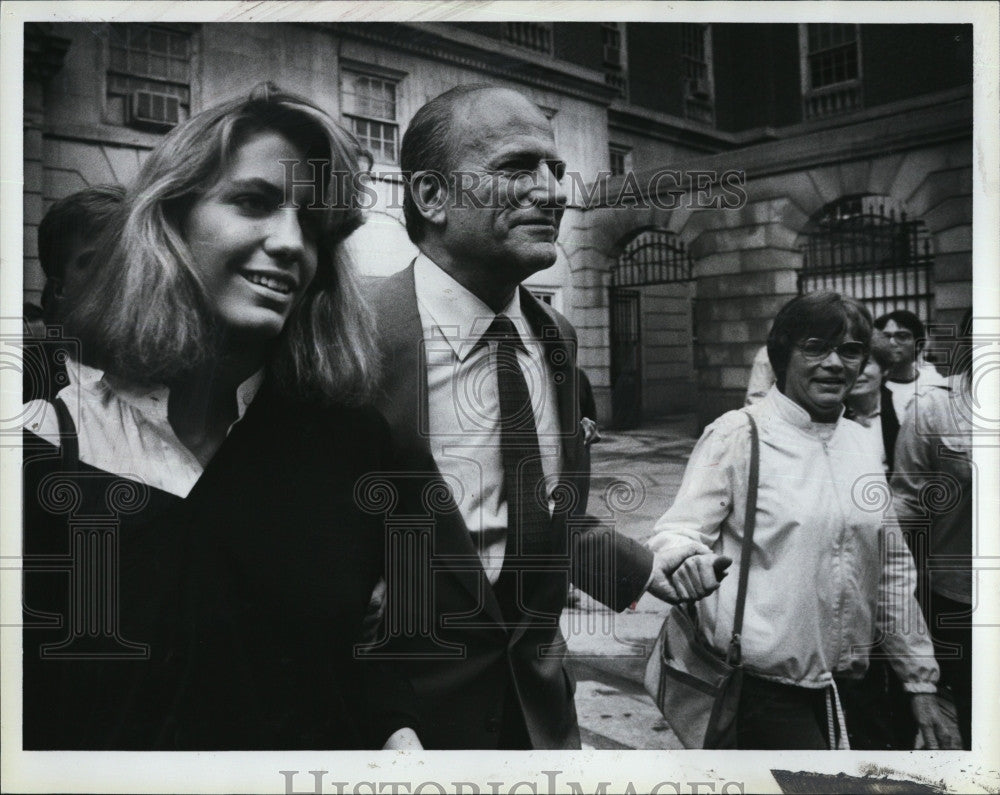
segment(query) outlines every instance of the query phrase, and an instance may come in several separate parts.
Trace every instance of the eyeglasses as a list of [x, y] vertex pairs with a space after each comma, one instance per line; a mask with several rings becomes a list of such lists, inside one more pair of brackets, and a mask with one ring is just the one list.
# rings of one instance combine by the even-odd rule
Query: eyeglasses
[[826, 359], [832, 351], [836, 351], [840, 359], [846, 363], [860, 362], [868, 353], [868, 348], [862, 342], [846, 342], [836, 346], [824, 339], [814, 338], [809, 338], [796, 345], [806, 358], [817, 360]]
[[900, 343], [908, 343], [914, 341], [914, 335], [911, 331], [905, 330], [899, 330], [901, 331], [889, 332], [882, 331], [882, 334], [889, 340], [893, 340]]

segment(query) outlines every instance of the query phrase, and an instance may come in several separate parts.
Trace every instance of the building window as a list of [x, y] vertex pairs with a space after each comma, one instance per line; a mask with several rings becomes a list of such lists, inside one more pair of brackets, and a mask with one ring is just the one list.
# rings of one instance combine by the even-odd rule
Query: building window
[[711, 32], [711, 26], [707, 24], [683, 23], [681, 27], [681, 54], [684, 77], [684, 110], [686, 118], [710, 124], [714, 124], [714, 101]]
[[602, 56], [606, 84], [615, 89], [621, 97], [627, 101], [627, 55], [624, 23], [610, 22], [601, 23], [603, 49]]
[[620, 68], [624, 65], [623, 38], [621, 23], [611, 22], [602, 22], [603, 62], [606, 67]]
[[537, 300], [548, 305], [561, 312], [563, 308], [562, 305], [562, 290], [558, 287], [543, 286], [537, 287], [528, 283], [526, 286], [529, 291]]
[[609, 159], [611, 175], [616, 176], [623, 175], [632, 170], [632, 153], [630, 148], [622, 145], [611, 143], [609, 146]]
[[107, 109], [111, 122], [149, 129], [168, 129], [186, 120], [190, 113], [191, 42], [188, 32], [157, 26], [129, 23], [110, 24], [107, 82]]
[[378, 76], [346, 71], [342, 72], [342, 97], [343, 113], [360, 144], [372, 154], [375, 162], [386, 163], [395, 163], [398, 159], [399, 129], [397, 118], [397, 81]]
[[810, 219], [803, 248], [803, 265], [799, 275], [799, 293], [830, 290], [849, 295], [866, 304], [875, 317], [896, 309], [908, 309], [926, 321], [931, 319], [933, 304], [933, 261], [928, 233], [922, 221], [909, 219], [903, 207], [890, 198], [876, 195], [856, 195], [842, 198], [824, 207]]
[[855, 24], [825, 24], [800, 24], [800, 49], [802, 61], [802, 84], [805, 117], [809, 119], [838, 114], [862, 107], [860, 45], [859, 26]]
[[518, 46], [552, 55], [552, 23], [526, 22], [507, 22], [505, 29], [505, 39]]

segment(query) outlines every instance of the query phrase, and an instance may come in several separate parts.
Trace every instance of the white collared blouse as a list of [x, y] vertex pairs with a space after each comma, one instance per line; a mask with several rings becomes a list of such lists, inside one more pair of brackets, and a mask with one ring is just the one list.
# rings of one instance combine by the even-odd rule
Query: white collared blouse
[[[101, 370], [71, 360], [66, 364], [71, 383], [56, 395], [66, 404], [77, 430], [80, 460], [88, 465], [184, 498], [202, 475], [204, 467], [176, 435], [168, 420], [169, 389], [165, 386], [137, 387], [122, 383]], [[37, 400], [24, 405], [22, 417], [25, 429], [57, 446], [61, 443], [55, 407], [45, 401]], [[237, 387], [238, 422], [243, 416], [262, 384], [265, 373], [261, 369]]]

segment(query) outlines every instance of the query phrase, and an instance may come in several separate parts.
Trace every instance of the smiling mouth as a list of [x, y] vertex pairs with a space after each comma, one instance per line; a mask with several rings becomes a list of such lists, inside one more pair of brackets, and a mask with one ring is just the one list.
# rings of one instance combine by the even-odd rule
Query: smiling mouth
[[282, 295], [287, 295], [292, 293], [297, 285], [291, 277], [282, 277], [253, 272], [245, 272], [240, 275], [252, 284], [263, 287], [269, 290]]

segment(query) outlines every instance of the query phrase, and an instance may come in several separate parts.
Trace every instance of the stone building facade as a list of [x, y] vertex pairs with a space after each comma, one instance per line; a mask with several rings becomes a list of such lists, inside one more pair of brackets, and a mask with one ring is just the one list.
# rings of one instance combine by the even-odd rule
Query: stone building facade
[[366, 272], [383, 276], [405, 266], [415, 254], [402, 225], [397, 147], [411, 117], [424, 102], [455, 84], [484, 81], [521, 90], [546, 113], [575, 182], [561, 232], [557, 265], [529, 279], [531, 290], [567, 315], [579, 331], [580, 361], [592, 380], [601, 421], [628, 427], [660, 414], [695, 411], [701, 425], [741, 403], [750, 364], [779, 305], [798, 292], [828, 283], [866, 299], [876, 312], [906, 304], [934, 323], [953, 323], [971, 303], [972, 29], [970, 25], [850, 25], [531, 22], [119, 25], [97, 23], [27, 24], [25, 30], [25, 299], [36, 302], [43, 283], [37, 260], [37, 225], [50, 202], [87, 185], [131, 181], [144, 157], [172, 124], [266, 79], [310, 97], [354, 130], [370, 152], [378, 201], [353, 243], [357, 263]]

